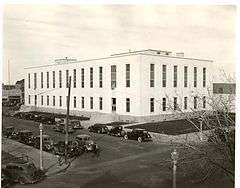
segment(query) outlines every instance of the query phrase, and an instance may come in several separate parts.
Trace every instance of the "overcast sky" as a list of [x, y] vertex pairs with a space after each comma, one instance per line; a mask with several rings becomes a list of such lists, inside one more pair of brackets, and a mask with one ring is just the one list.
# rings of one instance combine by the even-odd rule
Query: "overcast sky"
[[190, 57], [208, 59], [214, 60], [214, 65], [219, 68], [223, 68], [228, 73], [233, 74], [235, 69], [235, 42], [236, 34], [235, 30], [236, 12], [236, 7], [232, 6], [215, 6], [211, 5], [191, 6], [142, 5], [56, 5], [5, 5], [4, 9], [3, 22], [3, 82], [7, 83], [8, 79], [7, 72], [7, 61], [10, 60], [10, 71], [11, 83], [15, 83], [18, 80], [24, 78], [23, 67], [52, 64], [54, 59], [66, 57], [75, 58], [79, 60], [108, 56], [114, 53], [125, 52], [129, 50], [154, 49], [167, 50], [175, 52], [184, 52], [186, 57]]

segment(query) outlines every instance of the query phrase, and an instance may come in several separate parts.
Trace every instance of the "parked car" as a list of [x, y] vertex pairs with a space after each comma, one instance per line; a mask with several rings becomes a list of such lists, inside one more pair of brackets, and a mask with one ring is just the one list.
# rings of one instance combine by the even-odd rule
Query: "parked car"
[[85, 151], [94, 151], [100, 148], [99, 147], [94, 141], [93, 141], [89, 135], [85, 134], [80, 134], [82, 135], [77, 135], [75, 139], [75, 142], [78, 147]]
[[4, 137], [8, 138], [12, 138], [16, 137], [17, 132], [16, 134], [15, 129], [13, 126], [9, 126], [4, 128], [3, 127], [3, 132], [2, 132]]
[[[66, 132], [65, 129], [65, 124], [63, 123], [57, 123], [53, 128], [54, 130], [58, 132], [65, 133]], [[75, 132], [75, 131], [72, 126], [68, 126], [68, 133], [72, 133]]]
[[52, 125], [56, 123], [55, 121], [55, 117], [52, 115], [41, 115], [40, 122], [46, 124]]
[[74, 130], [75, 129], [83, 129], [83, 128], [80, 121], [76, 120], [70, 120], [70, 123]]
[[[42, 141], [42, 146], [44, 151], [52, 151], [54, 147], [53, 146], [53, 141], [49, 135], [44, 134], [43, 136], [42, 134], [42, 139], [43, 143]], [[40, 148], [40, 136], [36, 136], [34, 139], [34, 147], [38, 149]]]
[[18, 137], [17, 135], [19, 142], [29, 145], [33, 145], [35, 143], [33, 142], [34, 140], [33, 132], [28, 130], [23, 130], [18, 132]]
[[108, 133], [109, 130], [108, 129], [106, 125], [104, 124], [95, 124], [93, 125], [88, 128], [89, 132], [101, 133], [102, 134]]
[[77, 144], [71, 141], [68, 142], [68, 146], [66, 146], [65, 141], [60, 141], [54, 144], [54, 149], [53, 151], [55, 155], [65, 156], [64, 155], [66, 154], [66, 148], [67, 150], [67, 157], [70, 158], [79, 156], [82, 152], [82, 150], [76, 145]]
[[128, 132], [126, 132], [125, 136], [124, 134], [124, 139], [127, 139], [125, 140], [130, 139], [137, 140], [139, 142], [146, 141], [150, 141], [151, 139], [151, 135], [144, 129], [133, 129], [132, 131]]
[[3, 173], [14, 182], [16, 182], [22, 184], [31, 184], [36, 183], [44, 179], [45, 175], [45, 173], [41, 170], [36, 168], [36, 166], [31, 162], [27, 162], [25, 163], [8, 163], [5, 168], [2, 169]]
[[123, 130], [123, 127], [119, 125], [120, 126], [111, 126], [113, 127], [109, 128], [109, 130], [108, 134], [114, 136], [123, 136], [127, 133]]

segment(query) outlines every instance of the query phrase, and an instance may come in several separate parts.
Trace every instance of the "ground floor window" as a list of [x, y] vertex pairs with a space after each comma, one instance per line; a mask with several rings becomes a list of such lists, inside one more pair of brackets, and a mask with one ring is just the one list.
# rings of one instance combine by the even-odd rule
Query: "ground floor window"
[[31, 104], [31, 97], [32, 96], [28, 95], [28, 103]]
[[112, 98], [112, 112], [116, 112], [116, 98]]
[[174, 111], [177, 110], [177, 97], [174, 97]]
[[83, 96], [81, 101], [82, 109], [84, 109], [84, 98]]
[[206, 98], [207, 97], [203, 96], [203, 108], [206, 108]]
[[76, 96], [74, 96], [74, 102], [73, 100], [74, 104], [74, 108], [76, 108]]
[[126, 112], [130, 112], [130, 98], [126, 98]]
[[90, 97], [90, 109], [93, 109], [93, 97]]
[[102, 97], [99, 97], [99, 109], [102, 110], [103, 108], [103, 101]]
[[37, 105], [37, 95], [35, 95], [35, 100], [34, 104]]
[[150, 98], [150, 112], [154, 112], [154, 98]]
[[194, 97], [194, 109], [197, 109], [197, 97]]
[[162, 110], [165, 111], [166, 111], [166, 98], [162, 98]]
[[41, 96], [41, 104], [43, 107], [43, 96]]
[[184, 109], [187, 110], [187, 97], [184, 97]]
[[59, 96], [59, 105], [61, 108], [62, 104], [62, 96]]
[[49, 106], [49, 96], [47, 96], [47, 106]]
[[55, 96], [53, 96], [53, 106], [55, 106]]

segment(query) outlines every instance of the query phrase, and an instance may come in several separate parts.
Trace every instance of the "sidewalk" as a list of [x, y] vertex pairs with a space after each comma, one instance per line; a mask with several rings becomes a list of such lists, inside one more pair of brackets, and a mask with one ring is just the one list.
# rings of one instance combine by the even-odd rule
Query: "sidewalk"
[[[39, 159], [39, 150], [30, 146], [28, 146], [26, 145], [13, 140], [2, 137], [2, 151], [6, 152], [17, 157], [19, 157], [23, 154], [26, 155], [33, 161], [37, 168], [38, 167], [39, 167], [40, 160]], [[67, 169], [70, 165], [70, 163], [68, 164], [64, 164], [60, 166], [59, 165], [57, 156], [50, 153], [46, 152], [43, 151], [43, 167], [45, 171], [46, 169], [46, 175], [49, 176], [59, 173]]]

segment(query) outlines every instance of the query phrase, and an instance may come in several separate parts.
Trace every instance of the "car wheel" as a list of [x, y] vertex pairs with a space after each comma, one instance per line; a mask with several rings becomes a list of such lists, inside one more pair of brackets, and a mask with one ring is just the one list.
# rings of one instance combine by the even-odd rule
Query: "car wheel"
[[142, 142], [142, 138], [140, 137], [138, 137], [138, 142], [141, 143]]
[[128, 140], [128, 135], [124, 135], [124, 139], [127, 140]]

